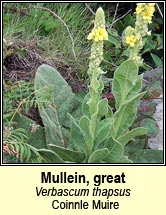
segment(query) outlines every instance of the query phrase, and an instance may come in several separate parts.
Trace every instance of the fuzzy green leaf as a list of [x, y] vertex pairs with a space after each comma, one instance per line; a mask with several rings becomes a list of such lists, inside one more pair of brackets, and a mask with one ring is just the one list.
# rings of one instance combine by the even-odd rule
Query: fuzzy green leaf
[[62, 125], [70, 126], [69, 125], [69, 120], [67, 117], [67, 112], [71, 112], [73, 110], [74, 106], [74, 95], [71, 90], [67, 83], [60, 74], [59, 72], [50, 66], [42, 64], [37, 70], [34, 83], [35, 85], [35, 91], [36, 99], [38, 104], [40, 115], [42, 119], [45, 129], [46, 142], [47, 144], [52, 143], [58, 145], [64, 145], [65, 140], [65, 136], [63, 136]]
[[133, 86], [130, 91], [129, 91], [127, 95], [126, 100], [129, 100], [133, 98], [134, 96], [135, 98], [135, 94], [136, 96], [139, 92], [140, 91], [141, 91], [142, 86], [143, 74], [142, 74], [138, 76], [137, 79], [133, 85]]
[[58, 154], [51, 150], [45, 149], [40, 149], [36, 151], [49, 163], [64, 163], [64, 162]]
[[131, 92], [131, 89], [137, 84], [138, 72], [138, 67], [135, 62], [132, 61], [132, 60], [128, 60], [124, 62], [123, 62], [116, 70], [114, 74], [114, 79], [112, 85], [112, 91], [115, 98], [116, 104], [115, 102], [116, 109], [123, 105], [124, 102], [126, 102], [126, 99], [129, 92]]
[[104, 99], [100, 100], [100, 101], [98, 105], [98, 115], [101, 116], [105, 116], [107, 114], [108, 110], [108, 100], [107, 99]]
[[84, 153], [79, 151], [76, 151], [69, 149], [57, 146], [53, 144], [48, 144], [48, 148], [50, 148], [52, 150], [61, 157], [64, 161], [68, 161], [77, 163], [81, 163], [85, 161], [85, 157], [86, 157]]
[[88, 163], [101, 163], [105, 157], [107, 157], [109, 153], [109, 150], [106, 148], [102, 148], [104, 149], [99, 149], [93, 152], [90, 156], [88, 160]]
[[90, 136], [89, 130], [90, 124], [89, 118], [85, 116], [82, 116], [79, 122], [79, 125], [86, 138], [89, 138]]
[[113, 112], [111, 107], [109, 105], [108, 107], [108, 111], [106, 115], [106, 118], [112, 118], [113, 116]]
[[74, 118], [69, 114], [68, 114], [71, 120], [70, 132], [72, 141], [73, 142], [75, 147], [80, 150], [84, 151], [86, 148], [86, 143], [82, 132], [78, 124]]
[[122, 145], [126, 145], [129, 141], [133, 139], [137, 136], [144, 135], [147, 133], [147, 129], [142, 127], [138, 127], [140, 128], [136, 128], [132, 130], [127, 132], [123, 135], [121, 136], [117, 139]]
[[113, 128], [114, 128], [113, 132], [113, 136], [114, 138], [118, 138], [119, 136], [123, 135], [123, 134], [132, 124], [133, 123], [136, 116], [137, 111], [137, 107], [140, 99], [144, 94], [144, 92], [142, 93], [140, 93], [132, 99], [124, 104], [121, 108], [120, 107], [114, 115], [114, 123]]
[[109, 163], [115, 163], [119, 161], [122, 157], [124, 153], [124, 148], [120, 142], [116, 140], [111, 137], [105, 142], [105, 147], [107, 147], [109, 151], [109, 155], [106, 157], [105, 161]]
[[90, 97], [89, 94], [89, 93], [84, 97], [82, 105], [82, 111], [85, 116], [89, 116], [90, 115], [89, 112], [89, 105], [86, 103], [88, 102]]
[[52, 143], [56, 145], [61, 145], [61, 147], [64, 143], [64, 138], [62, 134], [62, 125], [59, 123], [57, 114], [56, 109], [51, 105], [46, 106], [48, 107], [40, 107], [40, 114], [42, 118], [44, 124], [45, 130], [46, 142], [47, 144]]
[[[37, 98], [37, 102], [41, 103], [43, 98], [47, 97], [47, 102], [46, 106], [49, 103], [53, 103], [57, 110], [59, 120], [61, 124], [63, 124], [68, 120], [67, 116], [67, 112], [71, 112], [74, 106], [75, 99], [74, 98], [75, 95], [72, 92], [71, 88], [57, 70], [50, 66], [43, 64], [37, 70], [37, 72], [35, 78], [35, 93]], [[38, 100], [40, 99], [41, 101]]]
[[108, 136], [110, 133], [112, 126], [112, 118], [107, 118], [103, 120], [98, 123], [96, 132], [95, 145], [97, 145], [104, 141]]

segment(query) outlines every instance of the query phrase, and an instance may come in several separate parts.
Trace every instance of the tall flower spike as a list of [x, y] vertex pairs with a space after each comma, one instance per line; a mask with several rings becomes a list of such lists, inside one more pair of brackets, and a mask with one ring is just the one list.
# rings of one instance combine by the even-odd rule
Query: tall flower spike
[[143, 64], [142, 63], [142, 60], [140, 56], [139, 57], [139, 52], [142, 48], [144, 44], [145, 40], [144, 37], [150, 35], [151, 32], [148, 31], [148, 24], [152, 22], [153, 12], [154, 14], [155, 8], [155, 3], [137, 3], [136, 12], [136, 17], [135, 28], [133, 28], [130, 26], [127, 27], [124, 32], [123, 40], [124, 44], [128, 46], [130, 51], [130, 55], [129, 58], [133, 60], [139, 65]]
[[96, 111], [96, 107], [93, 104], [97, 102], [98, 101], [94, 102], [94, 98], [98, 99], [97, 98], [99, 97], [99, 93], [98, 89], [100, 85], [99, 81], [100, 77], [100, 76], [103, 72], [100, 67], [100, 64], [103, 59], [103, 40], [109, 39], [108, 38], [108, 33], [106, 32], [105, 25], [105, 17], [103, 9], [100, 7], [96, 12], [95, 18], [94, 27], [90, 34], [89, 33], [88, 39], [92, 39], [93, 41], [93, 43], [91, 49], [91, 54], [90, 59], [88, 72], [90, 79], [90, 87], [89, 85], [90, 91], [90, 99], [89, 104], [90, 112], [93, 113]]
[[108, 40], [108, 34], [105, 28], [105, 18], [104, 11], [100, 7], [96, 12], [95, 18], [94, 27], [91, 32], [88, 36], [87, 39], [93, 41], [91, 49], [91, 54], [90, 58], [89, 65], [88, 73], [90, 81], [89, 88], [89, 95], [88, 93], [89, 98], [87, 102], [86, 101], [87, 106], [88, 104], [90, 117], [89, 118], [89, 129], [87, 141], [88, 150], [87, 151], [88, 156], [90, 155], [93, 150], [95, 138], [96, 131], [99, 112], [99, 104], [101, 101], [101, 94], [104, 87], [104, 85], [101, 78], [101, 74], [103, 74], [103, 72], [101, 68], [100, 69], [100, 64], [103, 59], [103, 44], [104, 40]]

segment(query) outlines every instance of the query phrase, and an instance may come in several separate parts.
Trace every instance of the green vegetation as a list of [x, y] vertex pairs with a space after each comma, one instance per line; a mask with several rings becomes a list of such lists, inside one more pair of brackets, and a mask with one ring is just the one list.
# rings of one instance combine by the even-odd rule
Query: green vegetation
[[[143, 42], [143, 46], [136, 51], [143, 60], [138, 71], [138, 65], [131, 56], [131, 47], [127, 48], [124, 39], [127, 35], [125, 31], [129, 25], [134, 29], [136, 18], [135, 10], [136, 4], [131, 4], [133, 11], [129, 11], [128, 7], [122, 3], [116, 4], [96, 3], [3, 3], [3, 65], [4, 69], [3, 86], [3, 163], [10, 163], [129, 163], [163, 163], [162, 151], [149, 149], [147, 145], [148, 138], [158, 134], [158, 127], [152, 116], [156, 107], [155, 103], [145, 106], [140, 105], [137, 113], [137, 107], [141, 99], [147, 100], [158, 97], [162, 92], [161, 80], [162, 76], [162, 69], [156, 74], [144, 71], [158, 67], [162, 68], [163, 62], [162, 50], [163, 36], [162, 27], [163, 23], [162, 12], [163, 6], [161, 2], [156, 7], [153, 19], [147, 28], [152, 33]], [[108, 40], [104, 42], [104, 48], [92, 45], [92, 50], [99, 50], [103, 52], [102, 59], [96, 59], [97, 64], [95, 76], [93, 70], [92, 58], [91, 42], [87, 40], [88, 35], [94, 25], [94, 13], [100, 5], [105, 11], [106, 28], [108, 35]], [[96, 36], [92, 35], [89, 39], [96, 39]], [[146, 80], [142, 83], [143, 75]], [[105, 75], [103, 71], [108, 71]], [[96, 31], [95, 35], [100, 32]]]

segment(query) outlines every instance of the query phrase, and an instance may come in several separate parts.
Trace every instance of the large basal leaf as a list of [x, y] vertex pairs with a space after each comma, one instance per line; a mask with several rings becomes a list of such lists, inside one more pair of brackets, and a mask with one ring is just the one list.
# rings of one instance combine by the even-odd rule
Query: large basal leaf
[[112, 85], [112, 91], [115, 98], [116, 103], [115, 104], [116, 109], [118, 109], [120, 105], [124, 105], [123, 104], [126, 100], [126, 98], [128, 94], [135, 85], [138, 84], [140, 85], [141, 84], [137, 82], [138, 74], [138, 67], [135, 62], [132, 61], [132, 60], [128, 60], [124, 62], [116, 69], [116, 70], [114, 74], [114, 79]]
[[48, 148], [50, 148], [52, 150], [61, 157], [64, 161], [68, 161], [77, 163], [81, 163], [85, 162], [85, 158], [86, 159], [85, 153], [78, 151], [71, 150], [66, 148], [57, 146], [53, 144], [48, 144]]
[[147, 134], [147, 129], [142, 127], [138, 127], [140, 128], [131, 129], [133, 130], [127, 132], [123, 135], [117, 139], [122, 145], [126, 145], [129, 141], [134, 139], [135, 137]]
[[99, 149], [93, 152], [90, 156], [88, 160], [88, 163], [101, 163], [105, 158], [106, 157], [109, 155], [109, 150], [106, 148], [102, 149]]
[[40, 149], [36, 151], [43, 157], [46, 162], [51, 163], [64, 163], [64, 162], [58, 154], [57, 154], [53, 151], [46, 149]]
[[41, 65], [37, 70], [37, 72], [35, 78], [35, 94], [37, 98], [38, 99], [42, 98], [42, 94], [44, 94], [43, 96], [47, 95], [47, 90], [49, 94], [50, 92], [49, 97], [47, 103], [54, 103], [57, 110], [59, 122], [62, 124], [66, 122], [68, 119], [66, 113], [72, 111], [74, 107], [74, 103], [75, 101], [74, 96], [75, 96], [72, 92], [71, 88], [57, 70], [47, 65]]
[[46, 142], [47, 144], [52, 143], [56, 145], [64, 146], [66, 141], [64, 136], [63, 135], [62, 131], [62, 127], [60, 123], [59, 122], [57, 112], [55, 108], [51, 105], [46, 106], [48, 107], [41, 107], [39, 108], [40, 114], [42, 118], [45, 129]]
[[74, 95], [71, 90], [67, 83], [59, 73], [58, 71], [51, 67], [47, 65], [41, 65], [37, 70], [34, 83], [35, 85], [35, 92], [36, 98], [38, 105], [41, 118], [42, 118], [45, 129], [46, 136], [46, 140], [47, 144], [51, 143], [59, 145], [63, 145], [65, 141], [65, 137], [63, 137], [62, 126], [63, 125], [69, 125], [69, 120], [67, 117], [67, 113], [72, 111], [74, 107]]

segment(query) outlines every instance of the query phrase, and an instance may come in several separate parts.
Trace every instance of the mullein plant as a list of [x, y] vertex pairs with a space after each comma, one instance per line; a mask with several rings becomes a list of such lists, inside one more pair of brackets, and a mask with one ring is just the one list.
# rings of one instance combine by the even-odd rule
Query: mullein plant
[[[108, 34], [105, 27], [105, 16], [102, 7], [98, 9], [95, 16], [94, 27], [87, 37], [88, 40], [92, 41], [91, 53], [88, 72], [89, 80], [88, 92], [83, 101], [81, 106], [82, 110], [82, 116], [78, 119], [71, 113], [74, 96], [66, 82], [55, 69], [47, 65], [43, 65], [39, 67], [35, 77], [36, 97], [40, 105], [39, 110], [45, 127], [46, 138], [46, 142], [49, 149], [54, 151], [54, 155], [59, 162], [86, 163], [133, 163], [125, 154], [124, 149], [126, 144], [137, 136], [145, 135], [148, 129], [141, 127], [130, 129], [135, 119], [139, 102], [145, 92], [141, 92], [143, 75], [138, 75], [138, 69], [142, 61], [139, 55], [139, 52], [143, 46], [145, 37], [148, 33], [148, 25], [151, 21], [154, 10], [154, 3], [138, 3], [136, 11], [136, 23], [135, 28], [129, 27], [125, 30], [123, 37], [124, 44], [129, 48], [130, 54], [129, 59], [124, 62], [115, 70], [112, 85], [112, 90], [115, 100], [115, 107], [116, 111], [113, 113], [112, 109], [109, 105], [107, 99], [102, 97], [104, 86], [102, 79], [103, 72], [100, 66], [103, 59], [103, 43], [108, 40]], [[39, 102], [47, 91], [47, 86], [51, 86], [52, 93], [49, 92], [49, 96], [46, 103]], [[68, 139], [66, 143], [66, 130], [64, 134], [64, 125], [70, 118], [70, 134], [67, 133]]]
[[[134, 39], [129, 44], [131, 51], [135, 53], [133, 57], [132, 53], [128, 60], [116, 69], [112, 85], [112, 91], [115, 98], [115, 103], [116, 111], [114, 114], [106, 99], [102, 99], [102, 93], [104, 86], [101, 78], [104, 73], [100, 67], [103, 57], [103, 42], [108, 39], [108, 34], [105, 27], [105, 17], [102, 8], [99, 8], [96, 13], [94, 27], [86, 39], [93, 41], [89, 65], [88, 73], [90, 81], [88, 94], [85, 97], [82, 106], [83, 115], [75, 128], [75, 132], [77, 126], [77, 134], [81, 133], [79, 140], [84, 144], [81, 144], [86, 155], [86, 162], [90, 163], [95, 162], [122, 163], [133, 162], [124, 156], [124, 148], [126, 144], [137, 136], [146, 134], [147, 129], [143, 128], [136, 128], [132, 130], [129, 130], [135, 119], [138, 104], [140, 99], [144, 93], [139, 93], [142, 85], [142, 75], [138, 75], [138, 58], [136, 58], [143, 43], [141, 39], [145, 35], [145, 32], [142, 33], [142, 37], [140, 35], [134, 35], [134, 30], [130, 26], [130, 35], [126, 34], [126, 43], [134, 36]], [[137, 40], [139, 40], [138, 48], [133, 51]], [[72, 128], [73, 133], [72, 138], [73, 140], [77, 135]], [[137, 18], [137, 23], [141, 15]], [[142, 31], [144, 30], [145, 26], [143, 26]]]
[[78, 134], [80, 135], [79, 142], [81, 142], [82, 148], [86, 155], [86, 162], [100, 162], [109, 154], [109, 150], [106, 148], [100, 148], [99, 146], [109, 134], [112, 123], [112, 118], [106, 118], [102, 120], [100, 119], [110, 113], [111, 114], [113, 113], [108, 105], [107, 99], [101, 99], [101, 95], [104, 87], [101, 77], [104, 73], [100, 67], [100, 65], [103, 59], [103, 44], [104, 40], [108, 40], [108, 34], [105, 28], [105, 18], [104, 11], [100, 7], [96, 13], [94, 27], [91, 32], [86, 39], [93, 41], [90, 59], [88, 72], [89, 78], [89, 92], [85, 97], [82, 106], [82, 111], [84, 115], [80, 119], [78, 125], [75, 127], [79, 128], [79, 132], [78, 129], [76, 135], [76, 128], [71, 129], [72, 133], [75, 133], [71, 136], [73, 141]]

